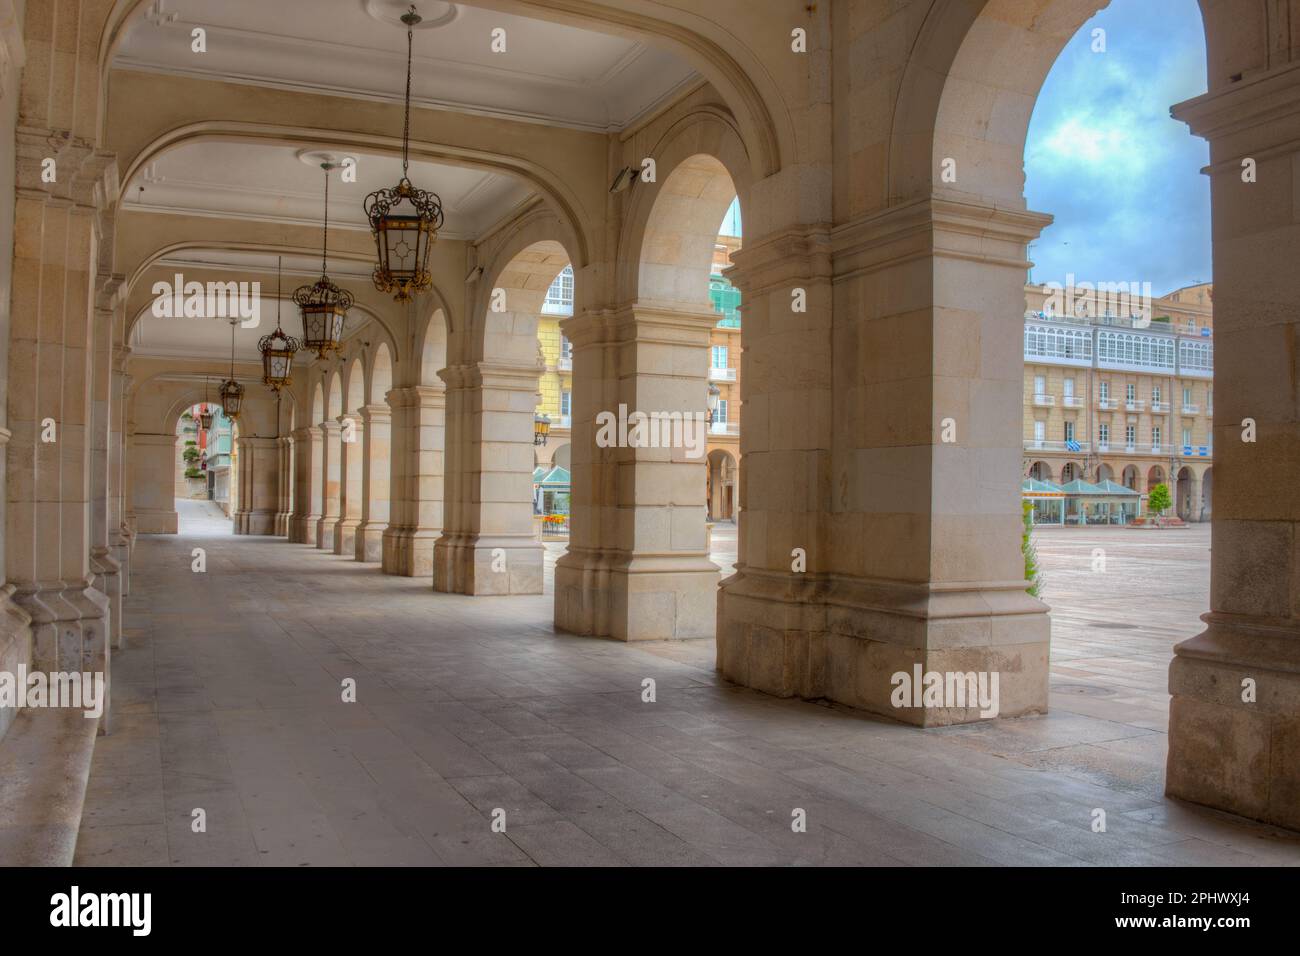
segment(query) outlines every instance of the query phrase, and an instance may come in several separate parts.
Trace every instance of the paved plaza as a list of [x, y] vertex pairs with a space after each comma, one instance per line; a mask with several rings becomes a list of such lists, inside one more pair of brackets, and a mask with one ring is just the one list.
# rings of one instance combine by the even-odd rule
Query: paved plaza
[[[375, 567], [274, 538], [232, 537], [209, 503], [181, 502], [181, 535], [140, 537], [126, 610], [126, 648], [113, 657], [114, 733], [98, 740], [75, 861], [85, 865], [559, 864], [1208, 865], [1300, 864], [1300, 837], [1162, 797], [1168, 699], [1165, 683], [1172, 644], [1195, 633], [1207, 605], [1210, 530], [1046, 529], [1036, 534], [1052, 615], [1052, 695], [1049, 715], [922, 730], [820, 703], [777, 699], [726, 683], [714, 673], [714, 641], [628, 644], [556, 633], [549, 596], [471, 597], [435, 593], [426, 581], [384, 575]], [[735, 529], [719, 524], [713, 537], [719, 564], [735, 560]], [[206, 548], [207, 572], [190, 571], [194, 547]], [[643, 679], [656, 680], [656, 702], [642, 702]], [[356, 703], [340, 700], [346, 678], [356, 681]], [[1106, 832], [1092, 832], [1095, 809], [1106, 811]], [[794, 811], [806, 812], [807, 831], [792, 832]], [[203, 809], [206, 832], [194, 832], [195, 809]], [[497, 810], [504, 810], [505, 833], [491, 828]], [[548, 570], [563, 545], [551, 544]]]

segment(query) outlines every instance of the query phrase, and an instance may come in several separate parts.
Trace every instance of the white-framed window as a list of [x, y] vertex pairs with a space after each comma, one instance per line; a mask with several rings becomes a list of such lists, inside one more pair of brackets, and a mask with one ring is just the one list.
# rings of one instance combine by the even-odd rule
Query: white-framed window
[[1072, 378], [1065, 378], [1063, 381], [1063, 394], [1066, 399], [1070, 399], [1074, 397], [1075, 393], [1075, 380]]
[[1046, 422], [1042, 420], [1034, 420], [1034, 439], [1036, 443], [1041, 444], [1045, 441], [1046, 435]]
[[1188, 386], [1184, 386], [1182, 390], [1182, 400], [1184, 405], [1190, 405], [1192, 402], [1192, 388]]
[[728, 346], [722, 345], [714, 345], [712, 348], [712, 367], [716, 369], [726, 369], [728, 366]]
[[1109, 424], [1101, 423], [1098, 427], [1098, 440], [1100, 444], [1105, 445], [1109, 443], [1110, 428]]
[[570, 390], [562, 390], [560, 396], [560, 405], [561, 415], [567, 417], [571, 415], [571, 408], [572, 394]]
[[1101, 380], [1099, 383], [1099, 396], [1102, 401], [1105, 401], [1109, 399], [1109, 382], [1105, 380]]
[[1064, 440], [1068, 442], [1074, 440], [1075, 434], [1075, 422], [1066, 420], [1064, 423]]
[[714, 415], [713, 422], [719, 424], [728, 422], [728, 401], [725, 399], [719, 399], [717, 405]]
[[1132, 424], [1127, 424], [1125, 431], [1125, 440], [1127, 446], [1134, 446], [1136, 443], [1136, 425]]
[[1034, 396], [1041, 396], [1046, 394], [1046, 381], [1045, 376], [1039, 375], [1034, 377]]
[[1152, 431], [1152, 437], [1153, 445], [1157, 447], [1161, 446], [1162, 434], [1162, 428], [1158, 425], [1154, 425]]
[[560, 357], [571, 361], [573, 353], [572, 344], [562, 332], [560, 335]]
[[1162, 399], [1162, 394], [1160, 385], [1157, 384], [1152, 386], [1152, 402], [1159, 403]]
[[1191, 446], [1192, 442], [1192, 432], [1190, 428], [1182, 428], [1182, 445], [1186, 447]]
[[542, 310], [544, 314], [552, 314], [569, 315], [573, 314], [574, 288], [574, 273], [571, 265], [567, 265], [556, 277], [549, 288], [545, 297]]
[[1131, 402], [1136, 402], [1136, 386], [1133, 382], [1126, 385], [1126, 401]]

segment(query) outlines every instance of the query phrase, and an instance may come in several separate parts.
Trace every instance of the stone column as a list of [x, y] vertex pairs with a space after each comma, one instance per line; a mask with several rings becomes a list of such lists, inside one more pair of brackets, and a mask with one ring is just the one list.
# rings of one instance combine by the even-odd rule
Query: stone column
[[356, 549], [356, 531], [361, 521], [361, 489], [363, 477], [364, 437], [364, 425], [360, 415], [349, 413], [339, 417], [340, 435], [340, 498], [339, 517], [335, 525], [333, 548], [334, 554], [354, 556]]
[[[894, 706], [895, 674], [911, 682], [917, 673], [998, 675], [1000, 716], [1042, 712], [1047, 706], [1049, 625], [1045, 606], [1026, 593], [1018, 542], [1023, 380], [1021, 326], [1026, 245], [1049, 220], [1038, 214], [934, 198], [913, 201], [838, 227], [833, 233], [809, 229], [764, 237], [739, 252], [733, 277], [745, 303], [740, 541], [737, 573], [723, 587], [718, 622], [718, 668], [730, 679], [777, 695], [827, 698], [924, 726], [980, 719], [980, 708], [919, 706]], [[792, 309], [797, 288], [805, 291], [806, 312]]]
[[[707, 376], [709, 335], [718, 315], [637, 306], [609, 314], [586, 314], [562, 323], [574, 349], [574, 402], [572, 436], [572, 511], [569, 549], [556, 565], [555, 623], [558, 628], [582, 634], [611, 636], [623, 640], [708, 637], [714, 632], [719, 569], [708, 560], [705, 517]], [[604, 447], [598, 415], [619, 417], [621, 405], [627, 413], [679, 413], [699, 427], [689, 447]]]
[[434, 586], [436, 590], [469, 594], [542, 594], [545, 550], [536, 537], [532, 513], [532, 487], [534, 416], [538, 400], [539, 370], [536, 364], [516, 365], [482, 363], [472, 366], [458, 366], [442, 371], [448, 386], [448, 459], [455, 476], [448, 483], [447, 525], [435, 548]]
[[174, 434], [133, 433], [130, 437], [129, 461], [132, 472], [132, 500], [136, 531], [141, 534], [178, 534], [178, 515], [175, 509], [175, 474], [178, 437]]
[[321, 474], [322, 502], [321, 515], [317, 523], [316, 548], [333, 552], [335, 526], [339, 518], [340, 498], [340, 480], [341, 430], [338, 421], [323, 421], [317, 427], [321, 440]]
[[[1300, 399], [1295, 342], [1300, 339], [1300, 220], [1296, 172], [1300, 167], [1300, 73], [1293, 62], [1248, 75], [1246, 79], [1178, 106], [1174, 113], [1210, 143], [1215, 283], [1215, 401], [1211, 591], [1205, 631], [1175, 646], [1169, 677], [1171, 700], [1166, 791], [1170, 796], [1300, 830], [1300, 586], [1300, 498], [1279, 491], [1293, 486], [1300, 453]], [[1254, 441], [1245, 441], [1247, 418], [1254, 424]], [[1245, 177], [1243, 164], [1254, 159], [1255, 176]]]
[[279, 491], [280, 439], [254, 437], [239, 439], [240, 480], [239, 485], [240, 520], [237, 533], [249, 535], [268, 535], [273, 534]]
[[[131, 349], [115, 345], [113, 358], [112, 403], [110, 416], [109, 473], [109, 510], [108, 514], [109, 534], [113, 557], [118, 563], [123, 596], [130, 594], [130, 575], [131, 533], [127, 525], [126, 418], [131, 377], [126, 373], [126, 363]], [[118, 629], [116, 647], [123, 647], [123, 633]]]
[[446, 400], [445, 385], [399, 387], [388, 393], [387, 399], [392, 411], [392, 441], [393, 445], [390, 522], [382, 538], [382, 569], [384, 573], [415, 577], [432, 577], [434, 546], [443, 525], [443, 474]]
[[114, 526], [110, 523], [110, 479], [112, 436], [112, 420], [114, 409], [114, 343], [118, 301], [124, 289], [123, 276], [105, 278], [96, 294], [97, 303], [94, 313], [92, 371], [90, 383], [91, 397], [91, 457], [90, 461], [91, 537], [88, 559], [94, 586], [109, 598], [110, 629], [117, 646], [121, 647], [123, 590], [121, 568], [112, 551]]
[[[110, 671], [109, 599], [93, 585], [90, 564], [91, 545], [92, 402], [89, 386], [94, 376], [94, 290], [105, 195], [117, 191], [113, 158], [58, 130], [20, 127], [17, 138], [18, 185], [14, 217], [15, 238], [9, 366], [6, 535], [7, 570], [15, 600], [32, 619], [33, 667], [42, 670]], [[39, 175], [45, 158], [54, 158], [61, 173], [57, 189], [47, 189]], [[42, 64], [29, 64], [33, 82], [39, 81]]]
[[274, 519], [273, 534], [282, 537], [289, 536], [289, 523], [293, 509], [293, 490], [294, 480], [293, 457], [293, 437], [277, 438], [278, 474], [277, 510]]
[[322, 504], [322, 433], [315, 427], [307, 426], [295, 430], [293, 434], [295, 475], [294, 509], [290, 523], [290, 542], [315, 545]]
[[361, 422], [359, 429], [362, 441], [362, 474], [360, 523], [356, 531], [354, 552], [357, 561], [380, 562], [383, 555], [383, 539], [390, 517], [391, 415], [388, 405], [365, 405], [359, 411]]

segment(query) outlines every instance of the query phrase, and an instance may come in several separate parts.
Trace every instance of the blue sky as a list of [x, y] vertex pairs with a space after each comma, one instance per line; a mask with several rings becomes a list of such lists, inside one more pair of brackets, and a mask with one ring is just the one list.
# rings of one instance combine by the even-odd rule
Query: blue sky
[[[1199, 172], [1208, 162], [1208, 145], [1169, 116], [1169, 106], [1205, 92], [1206, 76], [1203, 24], [1196, 0], [1115, 0], [1084, 26], [1063, 51], [1046, 80], [1035, 109], [1026, 146], [1026, 196], [1030, 209], [1053, 214], [1057, 218], [1031, 249], [1034, 282], [1064, 281], [1071, 271], [1078, 281], [1150, 281], [1156, 296], [1211, 277], [1209, 180]], [[1106, 30], [1106, 53], [1092, 52], [1092, 31], [1099, 27]]]

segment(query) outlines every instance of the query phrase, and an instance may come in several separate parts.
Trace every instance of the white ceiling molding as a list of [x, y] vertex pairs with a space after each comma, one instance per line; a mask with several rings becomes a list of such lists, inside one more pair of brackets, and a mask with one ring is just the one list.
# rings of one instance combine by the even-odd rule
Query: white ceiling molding
[[[459, 8], [456, 17], [436, 29], [416, 32], [412, 100], [417, 108], [449, 110], [603, 132], [619, 131], [693, 87], [701, 79], [686, 62], [669, 52], [631, 39], [479, 8]], [[169, 19], [137, 21], [128, 31], [114, 61], [114, 67], [385, 102], [401, 102], [405, 79], [405, 38], [402, 30], [367, 13], [367, 0], [226, 0], [215, 10], [201, 0], [171, 0]], [[189, 32], [198, 25], [207, 31], [207, 53], [191, 53]], [[492, 54], [489, 41], [494, 28], [506, 29], [507, 52]]]

